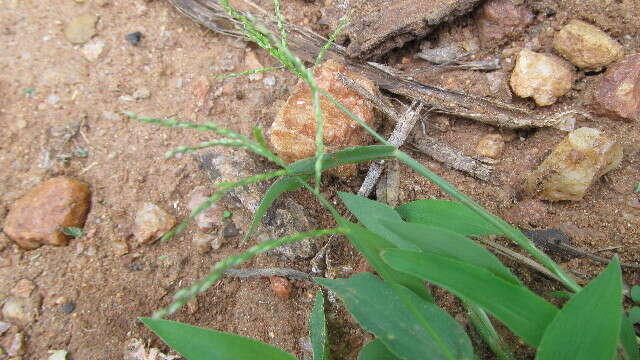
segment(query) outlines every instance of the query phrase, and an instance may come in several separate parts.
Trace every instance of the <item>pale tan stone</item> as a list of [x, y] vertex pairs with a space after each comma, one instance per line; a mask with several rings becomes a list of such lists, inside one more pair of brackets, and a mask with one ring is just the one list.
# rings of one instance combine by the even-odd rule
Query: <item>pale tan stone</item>
[[476, 147], [476, 151], [479, 155], [490, 158], [495, 159], [499, 158], [504, 148], [505, 144], [504, 140], [500, 134], [488, 134], [481, 138]]
[[619, 165], [623, 156], [623, 150], [621, 145], [608, 137], [598, 129], [582, 127], [570, 133], [526, 180], [526, 190], [531, 194], [537, 195], [540, 199], [552, 201], [568, 200], [577, 201], [582, 199], [593, 182]]
[[575, 76], [573, 66], [567, 62], [556, 56], [549, 54], [536, 53], [527, 49], [523, 49], [519, 54], [517, 58], [515, 67], [511, 75], [510, 84], [515, 94], [523, 98], [532, 97], [538, 106], [546, 106], [555, 103], [557, 99], [565, 94], [571, 89]]
[[589, 71], [597, 71], [617, 60], [623, 56], [623, 50], [622, 45], [601, 30], [594, 26], [579, 20], [572, 20], [566, 25], [555, 35], [553, 45], [556, 51], [573, 64], [582, 69]]

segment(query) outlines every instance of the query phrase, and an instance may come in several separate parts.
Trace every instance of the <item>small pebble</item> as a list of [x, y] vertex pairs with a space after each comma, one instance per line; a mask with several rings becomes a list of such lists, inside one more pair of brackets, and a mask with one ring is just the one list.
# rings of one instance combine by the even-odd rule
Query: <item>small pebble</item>
[[498, 158], [504, 149], [505, 143], [501, 135], [499, 134], [488, 134], [481, 138], [476, 147], [476, 152], [482, 156], [494, 159]]
[[11, 326], [11, 324], [7, 322], [0, 321], [0, 336], [2, 336]]
[[86, 42], [92, 38], [96, 33], [96, 29], [95, 27], [98, 20], [98, 15], [91, 13], [87, 13], [74, 18], [73, 18], [68, 24], [65, 30], [65, 36], [71, 43], [76, 44], [82, 44]]
[[[206, 210], [200, 213], [195, 219], [197, 227], [204, 232], [209, 232], [222, 226], [222, 217], [225, 210], [217, 203], [215, 203]], [[211, 189], [204, 186], [197, 186], [190, 192], [187, 207], [191, 212], [198, 208], [201, 204], [207, 200], [211, 194]]]
[[61, 309], [63, 313], [68, 314], [70, 314], [75, 311], [76, 305], [74, 302], [68, 302], [63, 304], [62, 303]]
[[46, 101], [50, 105], [54, 105], [58, 103], [60, 99], [60, 97], [56, 94], [49, 94]]
[[227, 220], [226, 222], [225, 220], [225, 225], [223, 231], [223, 237], [225, 238], [229, 238], [237, 236], [239, 233], [238, 229], [236, 228], [235, 223], [231, 220]]
[[21, 119], [16, 122], [16, 126], [20, 129], [24, 129], [26, 128], [28, 124], [26, 120], [22, 119]]
[[97, 40], [86, 43], [81, 50], [82, 53], [88, 61], [93, 62], [97, 61], [100, 57], [103, 52], [106, 45], [104, 41], [100, 40]]
[[137, 89], [132, 95], [132, 97], [136, 100], [140, 100], [147, 99], [151, 96], [151, 92], [149, 89], [145, 88], [140, 88], [142, 89]]
[[279, 298], [283, 300], [287, 300], [290, 296], [292, 291], [292, 285], [289, 280], [283, 277], [274, 276], [269, 277], [272, 290]]
[[131, 45], [136, 46], [140, 43], [143, 37], [143, 35], [141, 32], [137, 31], [137, 32], [130, 33], [125, 36], [126, 39]]
[[212, 242], [215, 237], [211, 235], [198, 233], [193, 238], [192, 242], [193, 244], [196, 248], [199, 253], [204, 254], [209, 252], [212, 248]]
[[555, 35], [553, 43], [554, 48], [562, 56], [581, 69], [588, 71], [599, 71], [604, 67], [617, 60], [623, 56], [623, 46], [613, 39], [606, 33], [594, 26], [579, 20], [572, 20], [566, 25]]
[[511, 75], [510, 82], [511, 87], [516, 95], [524, 98], [533, 97], [538, 106], [546, 106], [555, 103], [557, 99], [568, 92], [571, 88], [575, 78], [574, 69], [572, 65], [558, 57], [550, 54], [536, 53], [524, 48], [519, 54], [516, 61], [515, 67]]
[[176, 223], [175, 217], [168, 213], [158, 206], [152, 203], [144, 203], [136, 214], [134, 224], [134, 237], [141, 243], [153, 243], [173, 227]]

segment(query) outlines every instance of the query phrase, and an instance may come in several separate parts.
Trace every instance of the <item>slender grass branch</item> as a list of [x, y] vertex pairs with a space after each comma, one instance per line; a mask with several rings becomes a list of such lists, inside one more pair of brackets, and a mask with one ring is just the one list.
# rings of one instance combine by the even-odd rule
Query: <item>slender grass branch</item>
[[161, 318], [173, 313], [198, 294], [204, 292], [216, 282], [229, 269], [239, 265], [257, 255], [275, 248], [307, 238], [316, 237], [344, 232], [345, 230], [341, 228], [314, 230], [260, 243], [250, 248], [246, 251], [238, 255], [228, 257], [220, 261], [213, 265], [209, 274], [204, 278], [188, 287], [177, 292], [174, 296], [174, 301], [165, 308], [154, 313], [153, 318]]

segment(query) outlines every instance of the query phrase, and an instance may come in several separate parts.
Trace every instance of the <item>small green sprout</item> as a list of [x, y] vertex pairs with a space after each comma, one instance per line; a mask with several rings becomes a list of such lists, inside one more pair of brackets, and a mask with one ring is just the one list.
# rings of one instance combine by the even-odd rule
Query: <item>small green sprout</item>
[[85, 234], [83, 230], [83, 229], [76, 227], [61, 227], [60, 230], [66, 235], [74, 237], [72, 238], [77, 238], [81, 237]]
[[30, 95], [36, 90], [33, 88], [28, 88], [20, 92], [24, 95]]
[[637, 183], [635, 188], [634, 189], [634, 193], [640, 193], [640, 182], [638, 183]]
[[88, 156], [88, 152], [84, 149], [80, 148], [76, 148], [75, 152], [74, 150], [76, 156], [82, 158], [86, 158]]
[[226, 209], [223, 213], [222, 218], [223, 220], [226, 219], [230, 218], [232, 216], [232, 212], [231, 212], [227, 210]]

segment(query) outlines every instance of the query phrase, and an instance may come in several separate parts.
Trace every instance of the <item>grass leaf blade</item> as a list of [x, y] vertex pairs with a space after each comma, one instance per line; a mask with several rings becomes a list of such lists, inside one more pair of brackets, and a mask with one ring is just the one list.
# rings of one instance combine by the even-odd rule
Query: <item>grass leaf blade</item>
[[603, 272], [567, 302], [550, 324], [541, 341], [536, 358], [537, 360], [566, 359], [572, 358], [579, 359], [612, 359], [615, 354], [621, 328], [622, 301], [621, 276], [619, 261], [616, 256]]
[[395, 269], [421, 278], [446, 289], [468, 302], [473, 302], [484, 309], [506, 325], [526, 342], [534, 347], [538, 345], [546, 328], [556, 315], [558, 311], [555, 307], [533, 293], [525, 287], [514, 284], [498, 277], [484, 268], [476, 266], [448, 257], [431, 253], [421, 253], [396, 249], [388, 249], [383, 253], [382, 258]]
[[335, 292], [343, 301], [349, 311], [364, 329], [376, 335], [392, 353], [401, 359], [423, 359], [425, 354], [429, 354], [429, 359], [470, 359], [474, 358], [471, 342], [462, 328], [450, 315], [433, 303], [423, 300], [407, 288], [383, 281], [369, 273], [359, 273], [347, 279], [332, 279], [316, 278], [317, 282]]
[[381, 237], [365, 229], [360, 226], [344, 220], [343, 219], [340, 225], [348, 230], [346, 235], [354, 246], [363, 254], [369, 263], [384, 280], [402, 285], [408, 288], [422, 298], [430, 302], [434, 301], [432, 296], [425, 284], [417, 277], [397, 271], [384, 262], [380, 256], [380, 252], [384, 249], [395, 248], [393, 244]]
[[357, 360], [401, 360], [391, 353], [382, 342], [380, 339], [374, 339], [365, 345], [361, 350], [358, 356]]
[[318, 289], [312, 310], [310, 322], [310, 335], [313, 352], [313, 360], [330, 360], [327, 336], [327, 331], [324, 307], [324, 300], [322, 291]]
[[[497, 276], [516, 285], [520, 285], [520, 281], [493, 254], [472, 240], [456, 232], [447, 229], [419, 224], [399, 221], [386, 220], [389, 218], [375, 218], [376, 226], [384, 229], [384, 233], [398, 239], [394, 243], [402, 241], [413, 244], [416, 250], [420, 250], [426, 253], [431, 253], [449, 257], [471, 265], [474, 265], [485, 269]], [[406, 250], [414, 250], [410, 248], [403, 248]]]
[[228, 333], [197, 327], [173, 321], [148, 318], [141, 318], [142, 322], [174, 350], [190, 360], [209, 360], [213, 359], [224, 360], [233, 360], [254, 358], [256, 354], [260, 354], [260, 359], [269, 360], [296, 360], [294, 356], [274, 346], [252, 339]]
[[417, 223], [441, 227], [453, 230], [463, 235], [482, 235], [499, 234], [503, 233], [492, 224], [465, 205], [459, 202], [445, 200], [429, 199], [423, 199], [404, 204], [396, 209], [402, 218], [408, 222]]

